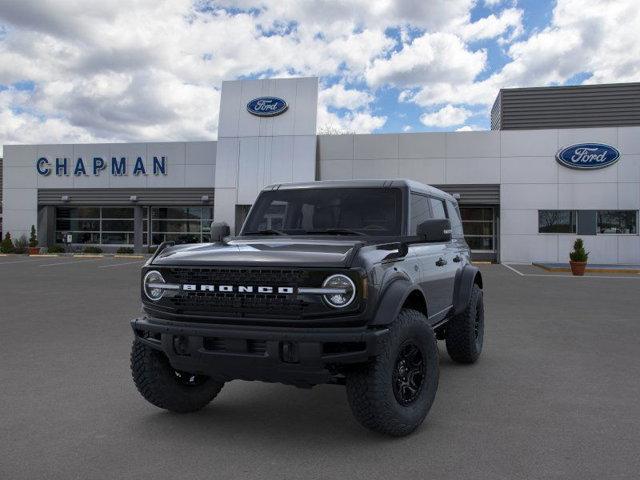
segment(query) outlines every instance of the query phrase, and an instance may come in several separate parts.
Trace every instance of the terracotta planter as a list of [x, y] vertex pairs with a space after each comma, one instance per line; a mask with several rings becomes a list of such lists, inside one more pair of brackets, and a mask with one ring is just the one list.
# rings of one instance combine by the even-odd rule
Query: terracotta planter
[[572, 273], [575, 276], [583, 276], [586, 268], [587, 262], [584, 262], [570, 261], [570, 265]]
[[38, 255], [40, 252], [40, 247], [29, 247], [28, 250], [28, 254], [31, 255]]

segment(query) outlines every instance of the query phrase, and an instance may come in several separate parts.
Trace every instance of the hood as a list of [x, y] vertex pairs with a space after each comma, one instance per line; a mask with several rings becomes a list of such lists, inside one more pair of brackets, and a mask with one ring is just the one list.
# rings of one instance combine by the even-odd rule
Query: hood
[[236, 239], [223, 243], [218, 243], [187, 245], [171, 247], [164, 250], [153, 260], [152, 265], [181, 266], [216, 265], [265, 266], [290, 266], [331, 267], [343, 268], [349, 266], [355, 253], [362, 242], [352, 239], [330, 240], [326, 238], [319, 239], [279, 238], [270, 237], [257, 239]]

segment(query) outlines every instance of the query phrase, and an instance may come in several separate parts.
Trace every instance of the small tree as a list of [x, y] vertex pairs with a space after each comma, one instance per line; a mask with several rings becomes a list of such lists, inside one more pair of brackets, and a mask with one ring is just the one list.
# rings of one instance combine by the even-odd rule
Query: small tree
[[576, 262], [587, 262], [589, 253], [585, 251], [584, 244], [582, 239], [579, 238], [574, 241], [573, 250], [570, 254], [570, 260]]
[[29, 242], [29, 247], [37, 247], [38, 243], [35, 226], [33, 224], [31, 227]]
[[15, 249], [9, 232], [7, 232], [5, 236], [0, 245], [0, 251], [3, 253], [13, 253]]
[[15, 240], [14, 245], [14, 253], [21, 254], [27, 253], [28, 243], [27, 237], [23, 233], [19, 238]]

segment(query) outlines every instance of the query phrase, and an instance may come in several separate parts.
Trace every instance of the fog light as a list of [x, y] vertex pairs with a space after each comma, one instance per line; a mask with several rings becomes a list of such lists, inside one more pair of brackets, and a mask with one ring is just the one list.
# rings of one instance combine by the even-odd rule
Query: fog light
[[174, 336], [173, 340], [174, 350], [178, 355], [188, 355], [189, 351], [189, 341], [187, 337], [183, 336]]

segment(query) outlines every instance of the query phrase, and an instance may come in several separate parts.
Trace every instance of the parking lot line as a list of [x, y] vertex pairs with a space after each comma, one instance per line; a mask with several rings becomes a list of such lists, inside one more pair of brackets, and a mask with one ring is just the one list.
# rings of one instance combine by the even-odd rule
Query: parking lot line
[[31, 257], [28, 259], [13, 261], [3, 262], [5, 261], [0, 262], [0, 265], [19, 264], [20, 263], [28, 263], [33, 262], [37, 260], [42, 260], [45, 258], [35, 258]]
[[610, 279], [633, 279], [638, 280], [640, 277], [628, 276], [622, 276], [624, 275], [616, 276], [592, 275], [579, 276], [556, 274], [533, 274], [523, 273], [516, 269], [512, 266], [503, 262], [502, 265], [520, 276], [525, 277], [544, 277], [567, 278], [575, 278]]
[[103, 269], [101, 268], [110, 268], [122, 266], [135, 264], [139, 264], [143, 263], [143, 260], [136, 260], [138, 261], [133, 261], [129, 262], [114, 264], [106, 265], [102, 265], [97, 268]]
[[525, 275], [516, 269], [505, 263], [502, 263], [502, 265], [513, 272], [514, 272], [520, 276], [524, 276]]
[[97, 261], [102, 259], [100, 258], [94, 258], [90, 259], [85, 259], [74, 261], [69, 261], [61, 262], [46, 264], [39, 265], [39, 267], [45, 267], [61, 265], [66, 265], [82, 263], [87, 263]]

